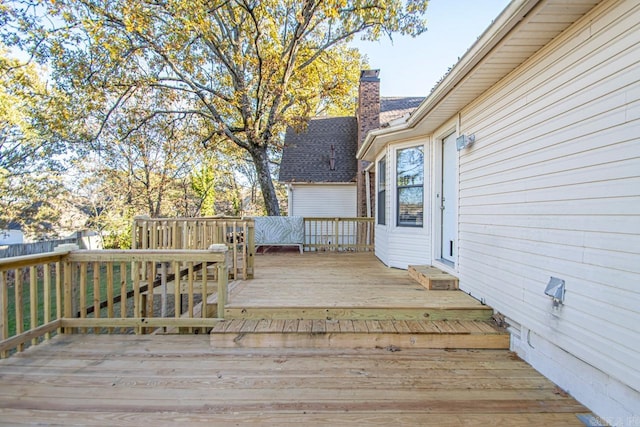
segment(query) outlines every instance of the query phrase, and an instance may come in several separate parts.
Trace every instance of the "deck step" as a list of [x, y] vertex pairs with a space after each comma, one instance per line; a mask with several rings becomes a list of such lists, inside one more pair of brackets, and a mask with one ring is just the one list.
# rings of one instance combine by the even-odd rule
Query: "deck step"
[[447, 273], [433, 266], [411, 265], [408, 268], [409, 276], [426, 288], [430, 290], [458, 290], [458, 278]]
[[236, 347], [261, 348], [386, 348], [392, 351], [408, 348], [458, 349], [509, 349], [509, 335], [507, 331], [497, 327], [490, 322], [478, 321], [450, 321], [358, 320], [268, 320], [236, 319], [221, 321], [212, 329], [210, 336], [212, 346], [218, 348], [232, 348]]
[[404, 306], [358, 307], [283, 307], [235, 306], [231, 304], [225, 307], [225, 319], [251, 319], [255, 320], [266, 319], [279, 319], [292, 320], [296, 319], [317, 320], [358, 320], [362, 321], [369, 320], [409, 320], [420, 321], [431, 320], [490, 321], [493, 314], [491, 307], [479, 304], [471, 306], [450, 306], [408, 307]]

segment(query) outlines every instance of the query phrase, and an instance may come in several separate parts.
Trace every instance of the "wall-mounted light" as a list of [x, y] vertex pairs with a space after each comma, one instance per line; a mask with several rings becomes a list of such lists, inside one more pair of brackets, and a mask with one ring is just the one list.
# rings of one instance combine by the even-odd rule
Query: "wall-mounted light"
[[557, 278], [552, 276], [549, 281], [547, 285], [545, 290], [545, 294], [549, 296], [553, 299], [553, 306], [557, 307], [563, 303], [565, 294], [565, 280]]
[[475, 134], [467, 135], [462, 135], [458, 136], [456, 140], [456, 145], [457, 151], [460, 151], [465, 148], [471, 145], [475, 142]]

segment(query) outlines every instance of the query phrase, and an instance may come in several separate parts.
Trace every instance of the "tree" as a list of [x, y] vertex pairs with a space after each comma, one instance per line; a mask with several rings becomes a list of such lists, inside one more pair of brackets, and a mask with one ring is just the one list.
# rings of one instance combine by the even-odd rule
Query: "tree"
[[60, 174], [64, 163], [60, 157], [65, 151], [65, 145], [55, 127], [55, 122], [48, 117], [50, 113], [56, 111], [58, 107], [46, 85], [40, 77], [40, 71], [32, 64], [27, 64], [9, 56], [7, 51], [0, 43], [0, 229], [18, 223], [25, 233], [37, 238], [58, 233], [55, 226], [69, 202], [69, 196], [64, 187]]
[[45, 25], [32, 17], [40, 11], [26, 6], [13, 8], [8, 19], [27, 29], [34, 39], [30, 45], [22, 38], [14, 43], [29, 49], [33, 56], [52, 61], [55, 77], [65, 90], [105, 90], [115, 95], [115, 102], [103, 119], [118, 107], [120, 98], [133, 87], [153, 87], [166, 94], [179, 94], [182, 101], [172, 112], [157, 107], [149, 113], [160, 116], [179, 112], [200, 117], [207, 122], [207, 133], [201, 142], [206, 146], [222, 137], [246, 151], [252, 159], [268, 215], [279, 215], [279, 209], [270, 169], [271, 156], [279, 149], [283, 131], [287, 125], [301, 126], [309, 115], [335, 104], [356, 87], [360, 55], [345, 44], [358, 33], [369, 40], [394, 33], [417, 35], [426, 30], [423, 18], [428, 0], [87, 0], [58, 0], [47, 4], [49, 14], [54, 15], [63, 28], [52, 29], [51, 19]]
[[185, 215], [180, 209], [189, 210], [183, 204], [183, 181], [189, 177], [192, 170], [203, 155], [203, 149], [197, 149], [202, 127], [198, 117], [180, 113], [166, 114], [161, 116], [149, 113], [154, 107], [170, 110], [177, 101], [174, 97], [167, 97], [153, 88], [145, 87], [130, 89], [119, 101], [119, 109], [110, 113], [110, 120], [102, 125], [98, 137], [90, 144], [91, 157], [81, 159], [76, 167], [83, 172], [85, 180], [82, 186], [87, 190], [86, 196], [96, 217], [105, 218], [131, 217], [144, 214], [153, 217]]

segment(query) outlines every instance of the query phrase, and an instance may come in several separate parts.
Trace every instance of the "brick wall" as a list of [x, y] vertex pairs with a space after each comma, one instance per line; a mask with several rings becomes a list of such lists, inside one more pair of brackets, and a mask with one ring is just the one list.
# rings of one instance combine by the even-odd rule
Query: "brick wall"
[[[380, 89], [379, 70], [361, 70], [358, 98], [358, 109], [357, 113], [358, 123], [358, 149], [360, 148], [368, 132], [375, 129], [379, 128], [380, 108]], [[370, 216], [375, 211], [374, 207], [375, 197], [372, 190], [371, 195], [371, 212], [366, 212], [366, 180], [363, 172], [370, 162], [358, 160], [357, 187], [357, 215], [363, 217]]]

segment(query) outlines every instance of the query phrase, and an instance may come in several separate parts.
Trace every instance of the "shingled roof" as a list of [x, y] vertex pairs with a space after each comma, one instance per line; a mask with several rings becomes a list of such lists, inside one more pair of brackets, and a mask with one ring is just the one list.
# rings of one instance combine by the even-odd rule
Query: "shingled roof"
[[396, 119], [413, 112], [425, 98], [423, 97], [380, 97], [380, 125], [383, 126]]
[[[355, 180], [357, 169], [356, 153], [357, 149], [357, 121], [355, 117], [337, 117], [333, 118], [313, 118], [309, 122], [306, 130], [298, 134], [291, 128], [287, 128], [279, 176], [279, 182], [351, 182]], [[335, 159], [333, 171], [331, 167], [332, 151]]]

